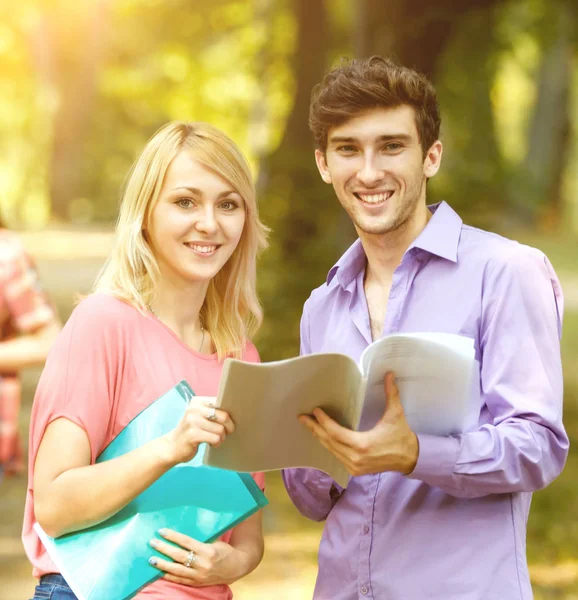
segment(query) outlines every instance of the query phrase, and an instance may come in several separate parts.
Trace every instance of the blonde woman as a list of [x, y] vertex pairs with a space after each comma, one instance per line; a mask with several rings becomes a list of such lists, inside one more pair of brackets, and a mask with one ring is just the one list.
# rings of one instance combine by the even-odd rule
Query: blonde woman
[[[262, 318], [255, 289], [257, 253], [266, 245], [266, 230], [259, 220], [252, 177], [243, 155], [227, 136], [205, 123], [170, 123], [154, 135], [132, 169], [120, 208], [115, 245], [92, 294], [79, 303], [54, 345], [39, 383], [32, 412], [29, 475], [23, 535], [26, 551], [40, 580], [35, 597], [56, 600], [76, 598], [47, 555], [32, 527], [35, 519], [52, 537], [88, 527], [113, 515], [172, 467], [193, 457], [200, 442], [218, 446], [235, 427], [227, 413], [211, 408], [210, 398], [216, 395], [224, 358], [228, 355], [258, 362], [258, 353], [249, 340]], [[155, 546], [168, 560], [150, 560], [165, 575], [139, 592], [138, 599], [223, 600], [233, 597], [228, 585], [253, 570], [262, 558], [263, 546], [260, 512], [212, 544], [201, 544], [176, 532], [166, 532], [167, 541]], [[93, 464], [100, 451], [144, 408], [182, 379], [186, 379], [198, 396], [175, 431], [117, 459]], [[264, 486], [263, 475], [255, 475], [258, 485]]]

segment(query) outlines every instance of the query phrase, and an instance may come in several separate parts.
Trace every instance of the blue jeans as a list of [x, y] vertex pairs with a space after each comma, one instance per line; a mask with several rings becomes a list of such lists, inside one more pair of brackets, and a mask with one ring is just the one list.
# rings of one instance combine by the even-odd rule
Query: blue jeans
[[36, 587], [34, 596], [32, 600], [78, 600], [68, 585], [63, 577], [59, 574], [49, 574], [41, 577], [39, 583]]

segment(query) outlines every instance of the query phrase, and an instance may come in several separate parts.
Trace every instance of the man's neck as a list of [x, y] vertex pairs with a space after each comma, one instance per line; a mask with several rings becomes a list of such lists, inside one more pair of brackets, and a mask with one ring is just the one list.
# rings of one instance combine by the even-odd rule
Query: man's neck
[[382, 235], [368, 234], [360, 231], [359, 235], [367, 258], [366, 281], [370, 279], [376, 282], [389, 286], [393, 273], [400, 263], [405, 253], [411, 244], [419, 235], [423, 231], [432, 215], [425, 202], [408, 220], [395, 230]]

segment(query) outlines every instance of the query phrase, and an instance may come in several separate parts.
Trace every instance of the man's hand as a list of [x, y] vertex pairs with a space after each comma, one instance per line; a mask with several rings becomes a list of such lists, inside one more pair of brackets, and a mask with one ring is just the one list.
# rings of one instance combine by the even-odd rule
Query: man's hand
[[312, 433], [346, 468], [350, 474], [355, 476], [388, 471], [395, 471], [405, 474], [411, 473], [417, 462], [419, 451], [417, 436], [410, 428], [405, 417], [393, 373], [387, 373], [384, 382], [387, 401], [385, 412], [373, 429], [363, 432], [358, 432], [342, 427], [327, 415], [322, 409], [316, 408], [313, 412], [314, 418], [302, 414], [299, 419]]

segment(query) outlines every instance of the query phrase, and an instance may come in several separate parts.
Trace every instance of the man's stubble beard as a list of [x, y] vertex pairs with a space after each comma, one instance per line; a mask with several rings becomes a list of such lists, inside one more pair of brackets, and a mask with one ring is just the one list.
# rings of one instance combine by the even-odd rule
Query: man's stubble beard
[[356, 228], [361, 232], [372, 235], [385, 235], [397, 231], [405, 225], [415, 212], [416, 207], [421, 200], [426, 182], [424, 177], [420, 183], [419, 188], [415, 192], [407, 194], [407, 199], [399, 208], [397, 212], [393, 216], [393, 221], [390, 223], [378, 224], [373, 228], [364, 227], [363, 223], [357, 221], [352, 219]]

